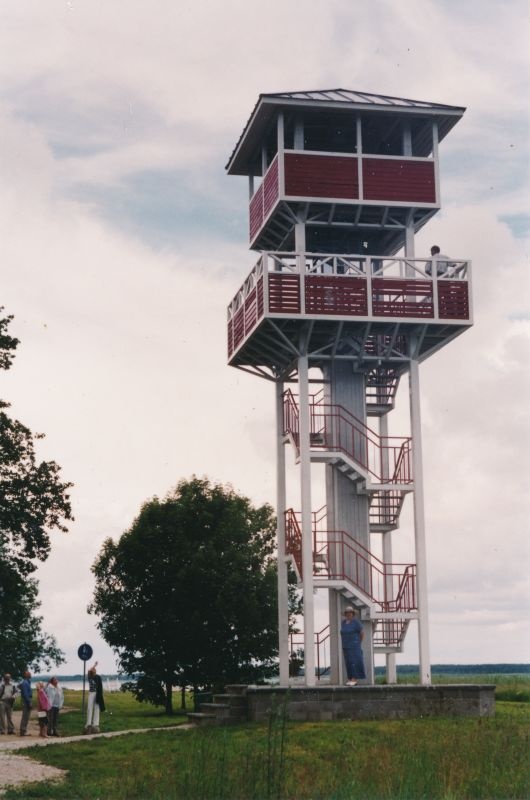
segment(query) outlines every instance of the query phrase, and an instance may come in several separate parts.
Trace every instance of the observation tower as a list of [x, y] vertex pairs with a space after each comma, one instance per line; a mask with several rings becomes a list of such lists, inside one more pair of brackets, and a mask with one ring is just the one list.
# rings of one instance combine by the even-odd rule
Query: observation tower
[[[303, 637], [305, 685], [315, 686], [322, 665], [321, 644], [326, 639], [333, 685], [344, 682], [339, 625], [345, 604], [357, 607], [365, 629], [364, 652], [368, 683], [374, 683], [374, 653], [385, 654], [388, 683], [396, 682], [395, 654], [401, 652], [410, 622], [417, 624], [421, 683], [430, 684], [430, 675], [419, 375], [419, 364], [472, 325], [470, 260], [415, 255], [415, 234], [441, 209], [438, 146], [465, 112], [465, 108], [340, 89], [260, 95], [226, 167], [229, 174], [249, 177], [249, 247], [257, 252], [257, 262], [228, 307], [228, 363], [275, 383], [276, 413], [280, 686], [289, 684], [288, 563], [292, 564], [303, 592]], [[408, 563], [393, 563], [392, 546], [405, 502], [413, 505], [413, 546]], [[410, 429], [401, 435], [389, 435], [389, 420], [400, 381], [408, 375]], [[298, 508], [287, 508], [286, 447], [295, 449]], [[324, 631], [315, 631], [315, 594], [328, 591], [329, 624]], [[317, 510], [312, 498], [325, 495], [325, 506]]]

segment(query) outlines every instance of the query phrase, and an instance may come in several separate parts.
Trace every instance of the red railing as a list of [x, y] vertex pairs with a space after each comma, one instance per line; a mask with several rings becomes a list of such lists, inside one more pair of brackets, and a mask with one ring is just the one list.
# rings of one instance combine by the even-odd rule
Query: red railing
[[[328, 624], [320, 631], [315, 632], [316, 665], [316, 672], [318, 679], [329, 670], [329, 665], [326, 665], [326, 658], [325, 647], [330, 638], [330, 629]], [[304, 636], [303, 632], [295, 632], [289, 634], [290, 650], [291, 654], [296, 654], [296, 651], [304, 648]]]
[[[312, 448], [342, 452], [352, 461], [360, 466], [372, 478], [381, 483], [408, 484], [412, 482], [411, 437], [381, 437], [340, 405], [333, 405], [311, 396], [310, 401], [310, 431]], [[290, 389], [284, 393], [284, 433], [291, 435], [296, 446], [299, 447], [299, 411], [297, 399]]]
[[[372, 600], [382, 612], [408, 612], [417, 608], [416, 599], [416, 564], [389, 564], [385, 563], [359, 543], [349, 533], [342, 531], [318, 530], [324, 518], [321, 510], [313, 514], [312, 534], [313, 576], [336, 581], [347, 581]], [[303, 581], [302, 550], [302, 534], [299, 513], [289, 508], [285, 513], [286, 537], [286, 553], [293, 557], [300, 575]]]

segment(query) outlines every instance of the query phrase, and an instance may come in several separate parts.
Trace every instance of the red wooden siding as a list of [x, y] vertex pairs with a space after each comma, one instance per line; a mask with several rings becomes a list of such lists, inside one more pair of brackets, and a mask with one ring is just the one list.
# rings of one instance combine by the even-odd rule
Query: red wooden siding
[[269, 283], [269, 312], [275, 313], [300, 314], [300, 284], [299, 275], [293, 274], [269, 273], [268, 281]]
[[255, 288], [249, 293], [243, 305], [236, 313], [232, 319], [228, 321], [228, 353], [230, 357], [243, 340], [252, 330], [263, 315], [264, 309], [263, 277], [260, 277]]
[[366, 282], [363, 278], [328, 276], [307, 276], [305, 283], [305, 314], [353, 315], [366, 315], [368, 310], [367, 305], [367, 291]]
[[457, 281], [447, 281], [438, 281], [438, 309], [439, 317], [445, 319], [452, 319], [469, 320], [469, 308], [468, 287], [467, 282]]
[[373, 278], [372, 283], [373, 316], [396, 317], [434, 317], [432, 291], [432, 285], [430, 281]]
[[276, 157], [266, 173], [263, 182], [263, 219], [265, 219], [277, 201], [279, 194], [278, 169], [278, 158]]
[[394, 201], [424, 203], [436, 203], [435, 193], [434, 162], [368, 158], [363, 158], [363, 191], [365, 200]]
[[322, 198], [357, 199], [359, 195], [358, 186], [358, 170], [357, 159], [352, 157], [309, 155], [289, 153], [285, 153], [285, 195]]
[[252, 241], [262, 226], [263, 222], [263, 185], [262, 183], [251, 199], [249, 209], [249, 228], [250, 240]]

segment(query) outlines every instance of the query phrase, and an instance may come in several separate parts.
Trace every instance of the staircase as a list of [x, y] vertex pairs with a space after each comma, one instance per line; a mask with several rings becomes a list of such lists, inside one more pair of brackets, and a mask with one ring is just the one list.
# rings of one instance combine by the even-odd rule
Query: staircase
[[[313, 512], [313, 576], [315, 580], [321, 579], [339, 585], [344, 592], [357, 599], [360, 605], [369, 607], [374, 615], [381, 613], [408, 613], [416, 609], [416, 564], [391, 564], [385, 563], [355, 540], [348, 532], [327, 530], [322, 529], [325, 519], [325, 511], [321, 509], [317, 512]], [[302, 536], [300, 514], [289, 508], [285, 513], [286, 553], [292, 557], [299, 579], [303, 582], [302, 547]]]
[[225, 687], [225, 693], [221, 694], [214, 694], [213, 698], [213, 702], [203, 703], [200, 704], [200, 711], [196, 712], [190, 712], [186, 715], [190, 721], [200, 726], [237, 724], [247, 721], [248, 717], [248, 712], [246, 696], [247, 685], [232, 684]]
[[[399, 527], [399, 518], [406, 494], [413, 489], [411, 446], [411, 437], [382, 437], [340, 406], [325, 403], [322, 392], [310, 398], [310, 437], [311, 459], [332, 464], [355, 484], [357, 492], [368, 494], [370, 505], [370, 532], [385, 532]], [[299, 411], [297, 397], [288, 389], [284, 395], [284, 435], [290, 440], [299, 456]]]

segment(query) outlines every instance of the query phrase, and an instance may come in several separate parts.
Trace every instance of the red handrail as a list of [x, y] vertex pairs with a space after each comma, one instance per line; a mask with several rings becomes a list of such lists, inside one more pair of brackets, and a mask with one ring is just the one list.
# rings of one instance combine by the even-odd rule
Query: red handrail
[[[416, 564], [389, 564], [384, 562], [344, 531], [317, 531], [314, 513], [312, 550], [313, 554], [313, 575], [322, 579], [324, 572], [328, 580], [341, 580], [349, 582], [367, 596], [384, 612], [408, 612], [417, 608], [416, 597]], [[300, 576], [303, 581], [302, 550], [302, 534], [299, 515], [292, 508], [285, 511], [286, 537], [286, 552], [294, 558]]]
[[[411, 437], [382, 437], [341, 406], [323, 402], [319, 395], [310, 397], [310, 419], [311, 447], [319, 449], [341, 451], [361, 467], [379, 483], [412, 483]], [[288, 389], [284, 394], [284, 433], [291, 435], [297, 448], [299, 447], [299, 408], [295, 395]], [[389, 469], [384, 468], [383, 454], [387, 456]]]

